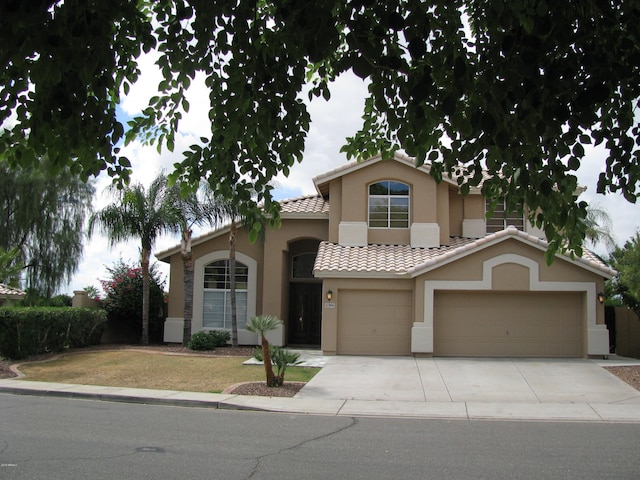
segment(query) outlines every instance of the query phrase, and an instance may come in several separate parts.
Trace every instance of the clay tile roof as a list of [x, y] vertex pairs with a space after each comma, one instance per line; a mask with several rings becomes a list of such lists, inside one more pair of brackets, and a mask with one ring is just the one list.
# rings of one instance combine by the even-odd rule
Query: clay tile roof
[[19, 299], [25, 296], [26, 293], [18, 289], [8, 286], [4, 284], [0, 283], [0, 297], [4, 298]]
[[[511, 237], [520, 239], [543, 250], [547, 249], [548, 245], [546, 241], [511, 227], [478, 239], [458, 237], [451, 237], [449, 245], [436, 248], [413, 248], [408, 245], [382, 245], [350, 246], [340, 245], [324, 241], [320, 245], [313, 272], [320, 277], [327, 273], [347, 276], [379, 276], [414, 275], [448, 261], [463, 256], [472, 251], [481, 249], [486, 245]], [[582, 257], [572, 257], [563, 254], [564, 258], [608, 276], [617, 274], [593, 253], [585, 249]]]
[[474, 241], [471, 239], [453, 237], [450, 245], [437, 248], [413, 248], [408, 245], [384, 245], [374, 244], [363, 246], [348, 246], [325, 242], [321, 242], [314, 269], [316, 273], [357, 273], [370, 274], [374, 273], [387, 274], [402, 274], [407, 272], [412, 268], [442, 255], [446, 252]]
[[314, 195], [280, 201], [281, 209], [281, 214], [321, 214], [325, 215], [329, 213], [329, 202], [320, 196]]

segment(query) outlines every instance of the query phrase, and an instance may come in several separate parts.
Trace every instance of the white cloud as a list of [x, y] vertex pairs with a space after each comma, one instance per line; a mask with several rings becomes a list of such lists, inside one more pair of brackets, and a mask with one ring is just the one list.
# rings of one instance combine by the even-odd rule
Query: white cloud
[[[339, 77], [331, 89], [332, 97], [329, 102], [316, 98], [309, 106], [312, 122], [308, 137], [303, 161], [292, 168], [288, 177], [278, 176], [276, 180], [281, 190], [303, 194], [314, 194], [315, 190], [312, 180], [315, 176], [344, 165], [347, 157], [339, 151], [347, 136], [353, 135], [361, 125], [366, 86], [363, 81], [351, 74], [346, 74]], [[158, 153], [155, 146], [147, 146], [134, 142], [123, 149], [133, 165], [133, 180], [147, 185], [161, 168], [168, 172], [173, 171], [173, 163], [182, 160], [182, 152], [190, 145], [198, 142], [198, 137], [210, 135], [208, 117], [209, 101], [203, 79], [199, 76], [193, 83], [188, 95], [191, 108], [181, 124], [181, 132], [177, 135], [175, 151]], [[595, 195], [597, 176], [604, 164], [602, 151], [593, 150], [586, 158], [578, 174], [580, 183], [588, 187], [582, 198], [588, 201], [596, 201], [609, 212], [613, 223], [614, 233], [619, 244], [624, 243], [640, 226], [640, 205], [630, 204], [618, 195]], [[104, 236], [96, 235], [86, 244], [85, 255], [79, 270], [65, 291], [70, 292], [88, 285], [98, 285], [97, 279], [105, 277], [104, 265], [111, 265], [119, 258], [129, 261], [137, 261], [139, 253], [137, 242], [129, 242], [110, 249]], [[142, 76], [123, 102], [122, 107], [127, 114], [133, 115], [140, 111], [155, 91], [160, 78], [158, 69], [153, 65], [154, 55], [147, 55], [141, 60]], [[176, 245], [180, 241], [178, 236], [160, 238], [155, 245], [156, 252]], [[99, 193], [110, 183], [110, 179], [103, 175], [98, 180], [96, 189]], [[94, 204], [96, 208], [101, 208], [110, 200], [98, 194]], [[168, 275], [168, 265], [158, 262], [164, 275]], [[605, 254], [603, 247], [595, 249], [599, 254]]]
[[[590, 204], [597, 205], [608, 213], [612, 222], [612, 233], [617, 245], [623, 245], [640, 227], [640, 203], [633, 204], [629, 202], [619, 193], [609, 193], [605, 195], [597, 193], [597, 183], [600, 173], [605, 170], [606, 162], [606, 151], [601, 147], [587, 147], [586, 155], [578, 172], [578, 178], [581, 185], [588, 189], [580, 196], [580, 200], [586, 201]], [[605, 245], [596, 245], [593, 250], [603, 256], [607, 256]]]
[[141, 74], [135, 84], [131, 86], [129, 93], [125, 96], [121, 91], [121, 96], [122, 100], [120, 106], [128, 115], [134, 115], [139, 113], [148, 106], [149, 99], [156, 94], [158, 85], [162, 78], [162, 74], [160, 69], [155, 63], [160, 56], [158, 51], [153, 51], [146, 54], [142, 54], [137, 60]]

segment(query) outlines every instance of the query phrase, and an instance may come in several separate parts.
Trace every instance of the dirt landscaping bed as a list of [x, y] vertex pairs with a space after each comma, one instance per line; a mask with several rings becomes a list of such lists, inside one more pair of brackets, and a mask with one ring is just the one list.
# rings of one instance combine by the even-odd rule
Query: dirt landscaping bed
[[640, 391], [640, 366], [622, 366], [620, 367], [605, 367], [605, 369], [618, 377], [636, 389]]

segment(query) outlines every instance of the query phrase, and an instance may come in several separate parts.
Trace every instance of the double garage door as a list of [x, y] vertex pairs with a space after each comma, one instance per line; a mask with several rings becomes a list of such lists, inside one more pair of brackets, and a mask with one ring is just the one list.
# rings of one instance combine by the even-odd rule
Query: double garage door
[[435, 293], [434, 326], [434, 355], [445, 356], [474, 356], [553, 357], [582, 357], [584, 352], [583, 294], [570, 292], [456, 292], [440, 291]]
[[[435, 293], [434, 324], [434, 356], [535, 357], [583, 357], [584, 351], [583, 294], [570, 292], [493, 292], [439, 291]], [[338, 333], [338, 353], [357, 355], [411, 355], [412, 291], [382, 291], [341, 290], [339, 298]]]

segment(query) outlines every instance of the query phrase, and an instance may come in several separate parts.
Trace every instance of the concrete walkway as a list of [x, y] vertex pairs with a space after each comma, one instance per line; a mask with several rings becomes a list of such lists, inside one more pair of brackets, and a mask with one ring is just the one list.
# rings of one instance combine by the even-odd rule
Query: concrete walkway
[[293, 398], [245, 396], [229, 394], [216, 394], [33, 382], [17, 379], [0, 380], [0, 392], [150, 404], [229, 409], [244, 409], [298, 414], [465, 419], [625, 422], [640, 423], [640, 393], [600, 367], [599, 364], [610, 366], [640, 363], [631, 359], [616, 359], [599, 361], [578, 359], [462, 359], [391, 357], [339, 357], [324, 357], [325, 367]]

